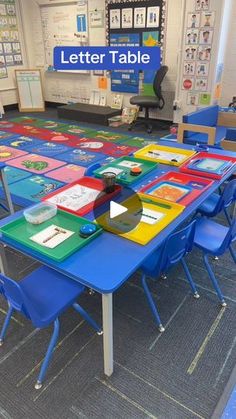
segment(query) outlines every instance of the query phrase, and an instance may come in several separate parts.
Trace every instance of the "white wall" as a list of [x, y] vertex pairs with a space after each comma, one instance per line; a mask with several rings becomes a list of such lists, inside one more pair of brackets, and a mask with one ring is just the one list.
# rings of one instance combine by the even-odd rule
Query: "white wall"
[[236, 1], [234, 0], [233, 5], [229, 30], [225, 59], [223, 76], [222, 87], [222, 96], [220, 102], [221, 106], [227, 106], [231, 101], [233, 96], [236, 96]]
[[[44, 53], [42, 38], [42, 31], [39, 5], [37, 0], [18, 0], [21, 7], [21, 12], [24, 30], [24, 38], [29, 66], [35, 68], [43, 68], [44, 92], [45, 100], [63, 103], [68, 100], [79, 101], [86, 96], [90, 97], [90, 90], [97, 88], [97, 78], [91, 74], [87, 75], [59, 73], [45, 73], [42, 60]], [[163, 91], [166, 101], [166, 105], [164, 109], [158, 113], [153, 114], [153, 116], [158, 116], [165, 119], [172, 119], [173, 114], [172, 110], [177, 78], [177, 59], [180, 37], [181, 14], [182, 0], [168, 0], [167, 18], [165, 44], [165, 52], [164, 56], [165, 64], [169, 66], [169, 71], [163, 84]], [[90, 29], [89, 37], [90, 41], [90, 45], [105, 45], [105, 27], [100, 29]], [[88, 10], [92, 10], [105, 8], [105, 0], [88, 0]], [[124, 105], [129, 105], [130, 94], [124, 94]], [[108, 93], [107, 91], [108, 105], [110, 102], [110, 80], [108, 80]], [[8, 102], [7, 98], [3, 93], [5, 104], [14, 102]]]

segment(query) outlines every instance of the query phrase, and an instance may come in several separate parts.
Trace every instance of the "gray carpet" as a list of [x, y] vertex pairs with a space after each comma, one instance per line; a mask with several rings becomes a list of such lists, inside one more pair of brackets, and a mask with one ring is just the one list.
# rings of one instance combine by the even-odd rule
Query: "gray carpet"
[[[35, 331], [27, 320], [16, 314], [11, 324], [5, 343], [0, 349], [0, 417], [7, 419], [33, 418], [102, 418], [106, 419], [159, 418], [183, 419], [188, 418], [210, 418], [223, 392], [236, 361], [236, 295], [235, 278], [236, 268], [228, 253], [212, 263], [228, 304], [226, 309], [221, 308], [213, 291], [202, 262], [201, 254], [195, 249], [188, 258], [190, 269], [198, 286], [201, 297], [198, 301], [192, 297], [180, 266], [176, 266], [169, 274], [167, 279], [156, 282], [150, 282], [166, 330], [164, 334], [159, 333], [153, 321], [142, 291], [139, 273], [135, 274], [114, 296], [114, 348], [115, 372], [108, 380], [103, 373], [102, 338], [94, 333], [89, 326], [82, 321], [78, 314], [70, 310], [61, 318], [61, 330], [59, 343], [48, 372], [44, 387], [38, 391], [33, 389], [50, 334], [50, 329]], [[18, 280], [37, 266], [33, 261], [8, 249], [7, 256], [11, 276]], [[97, 294], [91, 296], [85, 293], [80, 302], [94, 317], [97, 321], [101, 321], [101, 297]], [[2, 324], [7, 307], [5, 301], [0, 299], [0, 324]]]

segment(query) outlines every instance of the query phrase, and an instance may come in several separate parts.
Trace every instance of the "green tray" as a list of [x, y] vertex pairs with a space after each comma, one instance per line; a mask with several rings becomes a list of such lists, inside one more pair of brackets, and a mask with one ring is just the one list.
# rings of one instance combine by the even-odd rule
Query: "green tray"
[[[97, 227], [97, 231], [86, 239], [79, 236], [79, 230], [82, 225], [87, 224], [92, 222], [81, 217], [59, 210], [58, 209], [57, 215], [49, 220], [37, 225], [34, 225], [27, 222], [23, 216], [1, 227], [0, 230], [5, 236], [48, 257], [57, 261], [62, 261], [97, 237], [102, 231], [101, 227], [94, 223]], [[75, 234], [53, 249], [46, 248], [30, 240], [30, 237], [53, 224], [57, 225], [61, 227], [75, 232]]]
[[[116, 178], [117, 182], [125, 185], [129, 185], [139, 180], [148, 173], [154, 169], [157, 168], [158, 164], [156, 163], [141, 159], [133, 157], [124, 156], [111, 162], [110, 164], [104, 165], [96, 170], [92, 173], [97, 177], [102, 178], [104, 170], [109, 169], [109, 172], [112, 172], [112, 169], [123, 169], [122, 173], [118, 174]], [[125, 161], [130, 162], [138, 163], [141, 165], [138, 167], [142, 168], [142, 172], [139, 176], [134, 176], [130, 175], [130, 168], [122, 166], [121, 163]]]

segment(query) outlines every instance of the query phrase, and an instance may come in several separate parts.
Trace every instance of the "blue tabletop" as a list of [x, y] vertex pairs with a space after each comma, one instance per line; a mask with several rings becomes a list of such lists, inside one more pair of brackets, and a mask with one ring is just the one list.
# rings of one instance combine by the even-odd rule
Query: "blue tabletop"
[[[215, 191], [228, 178], [234, 173], [235, 169], [233, 168], [221, 180], [217, 181], [197, 199], [183, 211], [184, 212], [145, 246], [140, 245], [118, 236], [105, 232], [89, 244], [62, 262], [58, 263], [50, 259], [32, 251], [32, 249], [25, 247], [13, 240], [1, 237], [1, 241], [22, 252], [74, 279], [95, 290], [102, 293], [109, 293], [114, 291], [120, 287], [141, 265], [146, 258], [154, 251], [158, 249], [165, 239], [193, 213], [203, 201]], [[173, 166], [163, 165], [159, 165], [159, 168], [149, 174], [143, 179], [135, 185], [135, 190], [146, 183], [154, 177], [171, 170], [179, 170]], [[0, 222], [0, 227], [19, 217], [20, 212], [6, 218]], [[218, 150], [211, 151], [217, 154], [221, 154], [236, 157], [236, 153], [229, 152]], [[176, 144], [178, 148], [192, 148], [194, 147], [184, 145]], [[92, 220], [93, 214], [89, 213], [87, 218]], [[121, 194], [120, 200], [124, 199]], [[166, 141], [165, 145], [169, 145]]]

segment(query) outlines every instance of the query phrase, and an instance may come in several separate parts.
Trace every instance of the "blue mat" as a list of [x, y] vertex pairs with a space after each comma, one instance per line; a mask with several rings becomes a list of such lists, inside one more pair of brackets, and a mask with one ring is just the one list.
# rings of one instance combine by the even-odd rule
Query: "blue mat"
[[38, 144], [27, 147], [27, 151], [34, 154], [39, 154], [47, 157], [51, 157], [52, 158], [58, 154], [64, 153], [71, 150], [71, 147], [65, 146], [67, 145], [52, 143], [54, 142], [42, 142], [41, 140], [40, 144]]
[[33, 138], [26, 136], [18, 136], [18, 135], [14, 137], [13, 138], [7, 139], [1, 142], [3, 144], [7, 146], [8, 146], [22, 150], [27, 150], [28, 152], [28, 147], [36, 146], [38, 145], [42, 145], [43, 141]]
[[[40, 202], [42, 198], [55, 190], [63, 186], [65, 184], [52, 179], [50, 179], [43, 176], [31, 176], [27, 178], [16, 182], [9, 185], [10, 192], [14, 203], [23, 207], [29, 206], [36, 202]], [[4, 196], [2, 187], [1, 189], [0, 198]]]
[[106, 159], [107, 156], [101, 153], [95, 153], [97, 152], [91, 153], [83, 150], [77, 149], [71, 149], [70, 151], [57, 155], [57, 159], [60, 160], [68, 162], [68, 163], [77, 164], [81, 166], [87, 167], [91, 165], [102, 160]]
[[0, 130], [0, 143], [3, 144], [1, 143], [5, 144], [5, 142], [4, 141], [10, 138], [13, 138], [17, 136], [17, 134], [12, 134], [14, 133], [7, 132]]
[[6, 166], [4, 169], [5, 174], [7, 179], [8, 184], [10, 184], [18, 181], [29, 177], [33, 175], [29, 172], [16, 168], [10, 166]]

